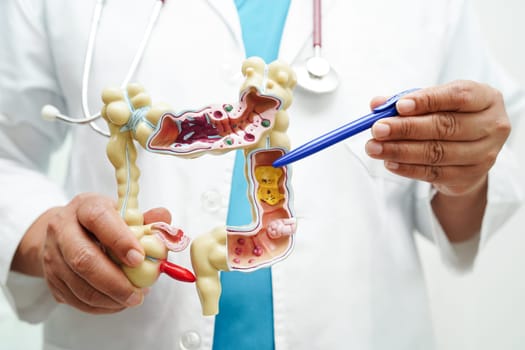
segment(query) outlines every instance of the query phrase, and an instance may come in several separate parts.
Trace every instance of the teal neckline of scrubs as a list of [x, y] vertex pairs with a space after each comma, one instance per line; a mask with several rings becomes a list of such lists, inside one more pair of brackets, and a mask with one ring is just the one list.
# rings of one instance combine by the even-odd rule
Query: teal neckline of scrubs
[[[213, 350], [245, 349], [274, 350], [274, 337], [272, 283], [271, 268], [264, 268], [251, 273], [235, 272], [221, 273], [222, 292], [219, 304], [219, 313], [216, 317], [213, 344]], [[283, 29], [291, 0], [234, 0], [239, 15], [246, 57], [259, 56], [269, 63], [277, 59]], [[232, 179], [232, 187], [228, 212], [227, 225], [242, 226], [252, 222], [252, 212], [247, 197], [247, 183], [244, 176], [244, 158], [242, 152], [237, 150]]]

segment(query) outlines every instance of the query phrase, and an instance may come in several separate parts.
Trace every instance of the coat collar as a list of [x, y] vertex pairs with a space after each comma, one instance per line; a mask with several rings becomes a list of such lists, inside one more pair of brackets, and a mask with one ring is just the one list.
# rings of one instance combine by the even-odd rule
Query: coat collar
[[207, 0], [208, 5], [217, 13], [229, 30], [236, 43], [237, 43], [242, 50], [241, 52], [245, 53], [242, 37], [242, 33], [238, 13], [235, 5], [234, 0]]
[[[313, 6], [309, 0], [291, 0], [290, 7], [281, 42], [279, 57], [291, 64], [296, 59], [300, 51], [305, 48], [312, 45], [313, 15]], [[219, 15], [240, 47], [244, 50], [240, 23], [236, 7], [233, 0], [207, 0], [208, 5]], [[323, 17], [326, 18], [326, 14], [332, 11], [337, 0], [323, 0]]]

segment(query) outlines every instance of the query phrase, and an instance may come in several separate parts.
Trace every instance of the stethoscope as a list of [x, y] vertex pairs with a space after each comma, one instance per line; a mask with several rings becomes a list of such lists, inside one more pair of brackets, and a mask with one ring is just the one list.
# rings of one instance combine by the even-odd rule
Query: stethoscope
[[[337, 89], [339, 79], [327, 60], [321, 54], [322, 41], [321, 36], [321, 0], [313, 0], [314, 9], [313, 24], [313, 42], [314, 56], [304, 62], [293, 66], [298, 78], [298, 85], [307, 91], [319, 94], [329, 93]], [[100, 128], [95, 121], [101, 117], [100, 112], [93, 114], [89, 111], [88, 101], [89, 79], [91, 71], [96, 39], [102, 13], [107, 0], [97, 0], [92, 19], [84, 61], [81, 89], [81, 98], [83, 119], [72, 118], [61, 113], [59, 109], [52, 105], [45, 105], [42, 109], [41, 114], [43, 119], [52, 121], [57, 119], [72, 124], [88, 124], [95, 131], [101, 135], [109, 137], [109, 132]], [[150, 15], [148, 25], [135, 55], [126, 75], [121, 84], [122, 90], [126, 87], [136, 72], [139, 64], [142, 59], [151, 35], [160, 15], [165, 0], [155, 0], [155, 4]]]
[[[88, 100], [89, 78], [91, 73], [92, 63], [97, 33], [100, 26], [100, 21], [106, 0], [97, 0], [92, 19], [84, 61], [81, 90], [81, 101], [82, 105], [83, 119], [72, 118], [61, 113], [58, 108], [52, 105], [45, 105], [42, 109], [41, 114], [43, 119], [52, 121], [57, 119], [72, 124], [88, 124], [93, 130], [102, 135], [108, 137], [110, 136], [109, 132], [100, 128], [95, 121], [101, 117], [100, 112], [93, 114], [89, 111]], [[155, 4], [152, 10], [147, 27], [136, 53], [125, 77], [120, 86], [122, 90], [126, 87], [136, 72], [150, 38], [152, 32], [157, 22], [165, 0], [155, 0]]]
[[339, 83], [339, 79], [337, 74], [328, 61], [321, 53], [322, 45], [322, 27], [321, 0], [313, 0], [313, 45], [314, 55], [305, 61], [293, 65], [293, 68], [297, 75], [297, 85], [302, 88], [310, 92], [318, 94], [323, 94], [332, 92], [336, 90]]

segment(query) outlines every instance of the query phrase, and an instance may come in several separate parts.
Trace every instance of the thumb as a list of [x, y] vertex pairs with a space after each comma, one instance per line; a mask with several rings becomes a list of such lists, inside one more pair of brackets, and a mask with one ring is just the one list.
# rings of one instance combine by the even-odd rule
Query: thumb
[[133, 267], [137, 266], [144, 261], [144, 251], [138, 240], [116, 210], [112, 201], [103, 197], [95, 196], [87, 199], [78, 206], [77, 213], [77, 218], [82, 226], [86, 229], [98, 239], [100, 243], [110, 251], [116, 259], [128, 266]]

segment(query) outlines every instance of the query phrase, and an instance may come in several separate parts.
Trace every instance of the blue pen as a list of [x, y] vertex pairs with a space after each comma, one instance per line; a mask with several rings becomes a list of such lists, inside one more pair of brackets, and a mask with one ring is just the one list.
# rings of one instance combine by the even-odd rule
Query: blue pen
[[399, 93], [391, 97], [383, 104], [377, 107], [369, 114], [342, 126], [304, 144], [280, 157], [273, 162], [273, 167], [281, 167], [311, 155], [339, 142], [360, 132], [370, 128], [376, 121], [380, 119], [397, 115], [396, 102], [402, 97], [419, 89], [413, 88]]

